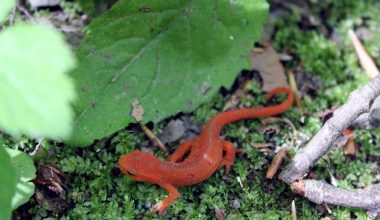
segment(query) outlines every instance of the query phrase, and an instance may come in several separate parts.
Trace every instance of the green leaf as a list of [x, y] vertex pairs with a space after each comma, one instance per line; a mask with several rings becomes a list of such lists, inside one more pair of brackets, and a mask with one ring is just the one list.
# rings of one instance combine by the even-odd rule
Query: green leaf
[[34, 193], [35, 185], [29, 181], [33, 180], [36, 176], [36, 169], [34, 165], [31, 157], [24, 153], [20, 151], [12, 149], [6, 148], [7, 152], [11, 158], [11, 163], [13, 167], [16, 172], [17, 181], [15, 185], [16, 185], [16, 190], [14, 194], [13, 194], [11, 206], [13, 211], [21, 205], [27, 202]]
[[0, 5], [0, 23], [3, 22], [10, 11], [16, 4], [16, 1], [14, 0], [1, 0]]
[[73, 115], [70, 104], [74, 97], [74, 90], [73, 85], [68, 76], [63, 74], [74, 67], [74, 58], [72, 53], [59, 33], [52, 29], [47, 27], [36, 25], [21, 24], [5, 29], [0, 35], [0, 89], [0, 128], [12, 135], [17, 135], [24, 134], [35, 137], [46, 137], [54, 139], [67, 138], [70, 134]]
[[4, 147], [4, 146], [6, 142], [4, 137], [0, 132], [0, 147]]
[[4, 149], [3, 147], [0, 147], [0, 202], [0, 219], [5, 219], [3, 220], [11, 219], [11, 204], [12, 198], [15, 192], [16, 178], [16, 174], [14, 169], [11, 163], [10, 157]]
[[131, 114], [131, 103], [136, 99], [140, 102], [145, 111], [143, 122], [151, 121], [156, 122], [179, 112], [190, 112], [217, 92], [221, 86], [229, 87], [240, 70], [244, 68], [249, 68], [248, 55], [254, 41], [258, 39], [262, 22], [266, 19], [268, 6], [265, 0], [213, 0], [209, 1], [197, 0], [170, 0], [164, 1], [133, 0], [129, 1], [119, 1], [108, 11], [93, 21], [87, 30], [88, 34], [76, 52], [81, 65], [73, 74], [78, 89], [79, 97], [74, 106], [77, 116], [75, 120], [73, 136], [68, 144], [83, 146], [90, 144], [94, 139], [99, 139], [109, 135], [135, 121]]

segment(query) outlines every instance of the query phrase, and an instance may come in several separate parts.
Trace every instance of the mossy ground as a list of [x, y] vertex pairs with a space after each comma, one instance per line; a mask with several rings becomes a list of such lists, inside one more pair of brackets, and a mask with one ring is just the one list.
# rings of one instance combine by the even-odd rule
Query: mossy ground
[[[167, 192], [156, 185], [134, 182], [120, 173], [116, 164], [119, 156], [147, 143], [143, 134], [124, 130], [108, 141], [99, 143], [84, 149], [74, 149], [66, 146], [44, 143], [42, 147], [54, 151], [53, 156], [42, 155], [36, 159], [36, 163], [56, 163], [68, 176], [67, 198], [69, 207], [63, 214], [55, 214], [48, 210], [46, 205], [38, 205], [33, 198], [23, 209], [36, 219], [42, 219], [46, 217], [56, 217], [64, 219], [216, 219], [215, 207], [222, 209], [226, 214], [227, 219], [291, 219], [290, 213], [291, 203], [294, 199], [299, 219], [319, 219], [326, 216], [320, 207], [292, 193], [287, 185], [277, 179], [269, 181], [265, 179], [265, 173], [272, 158], [270, 154], [260, 152], [252, 147], [252, 143], [262, 143], [267, 140], [258, 131], [261, 125], [259, 120], [247, 120], [228, 125], [223, 131], [224, 138], [231, 141], [246, 153], [237, 158], [230, 176], [226, 176], [223, 170], [219, 170], [206, 181], [193, 186], [180, 188], [181, 197], [169, 208], [164, 216], [159, 216], [150, 211], [151, 207], [166, 196]], [[348, 28], [366, 27], [373, 35], [372, 39], [364, 42], [371, 55], [379, 65], [380, 14], [378, 1], [324, 0], [326, 1], [308, 1], [311, 15], [322, 18], [320, 25], [304, 27], [300, 24], [306, 19], [295, 10], [286, 10], [282, 16], [268, 25], [273, 25], [275, 30], [272, 41], [276, 50], [286, 52], [292, 55], [293, 59], [285, 64], [287, 68], [302, 67], [303, 71], [319, 76], [324, 83], [315, 97], [305, 96], [302, 101], [303, 106], [309, 113], [301, 122], [299, 113], [294, 107], [282, 115], [294, 123], [298, 131], [311, 137], [323, 125], [317, 117], [317, 113], [344, 103], [350, 92], [367, 81], [367, 77], [358, 64], [355, 53], [347, 37]], [[332, 176], [339, 176], [337, 182], [340, 187], [349, 188], [361, 187], [377, 182], [376, 178], [379, 174], [380, 144], [379, 139], [380, 131], [356, 130], [356, 142], [360, 147], [359, 153], [353, 161], [345, 157], [341, 149], [335, 148], [322, 159], [313, 170], [318, 178], [330, 182]], [[227, 99], [218, 93], [212, 101], [203, 105], [191, 115], [193, 121], [202, 124], [220, 112]], [[367, 219], [364, 210], [331, 206], [331, 216], [335, 219]], [[243, 98], [243, 106], [260, 106], [264, 104], [264, 95], [254, 83], [249, 95]], [[290, 129], [284, 124], [278, 123], [282, 131], [273, 140], [277, 146], [290, 143], [291, 135]], [[14, 147], [22, 147], [27, 150], [35, 146], [32, 141], [24, 139], [14, 143]], [[167, 120], [154, 126], [154, 133], [160, 133]], [[339, 35], [342, 40], [338, 43], [332, 40], [332, 33]], [[155, 154], [163, 158], [163, 154], [157, 150]], [[237, 180], [238, 176], [241, 180], [243, 188]], [[275, 2], [271, 2], [273, 7], [277, 7]]]

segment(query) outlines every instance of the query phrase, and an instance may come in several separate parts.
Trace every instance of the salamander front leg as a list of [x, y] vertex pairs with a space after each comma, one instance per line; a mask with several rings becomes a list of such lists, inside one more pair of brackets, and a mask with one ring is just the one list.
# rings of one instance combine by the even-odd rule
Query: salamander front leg
[[183, 157], [191, 148], [195, 141], [196, 140], [188, 140], [178, 146], [174, 153], [169, 156], [167, 160], [173, 162], [180, 162], [183, 158]]
[[221, 162], [220, 167], [225, 166], [226, 168], [226, 173], [228, 174], [232, 165], [233, 165], [235, 159], [236, 149], [232, 143], [228, 141], [223, 140], [222, 145], [223, 149], [225, 152], [225, 156], [223, 157]]
[[175, 187], [169, 184], [159, 184], [162, 188], [166, 189], [169, 193], [169, 196], [165, 199], [157, 204], [153, 207], [154, 211], [158, 211], [160, 215], [164, 210], [165, 210], [167, 206], [168, 206], [172, 203], [178, 198], [179, 198], [180, 194]]

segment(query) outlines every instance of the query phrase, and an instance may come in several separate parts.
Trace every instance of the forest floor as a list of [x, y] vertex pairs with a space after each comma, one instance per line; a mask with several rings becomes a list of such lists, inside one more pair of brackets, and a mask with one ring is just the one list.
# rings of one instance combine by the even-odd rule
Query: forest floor
[[[289, 120], [296, 128], [296, 132], [292, 131], [287, 123], [264, 124], [261, 119], [240, 121], [225, 127], [222, 134], [223, 138], [232, 142], [245, 153], [238, 155], [232, 170], [227, 176], [222, 168], [204, 182], [188, 187], [180, 187], [181, 196], [161, 217], [151, 211], [152, 206], [168, 195], [165, 190], [153, 184], [135, 182], [124, 176], [117, 167], [117, 161], [120, 156], [135, 149], [151, 150], [157, 156], [165, 159], [165, 155], [151, 144], [137, 125], [130, 126], [107, 139], [82, 149], [76, 149], [45, 141], [41, 144], [42, 150], [34, 159], [37, 165], [46, 165], [45, 169], [54, 173], [54, 187], [62, 187], [58, 194], [50, 192], [45, 188], [37, 188], [36, 196], [13, 213], [15, 219], [46, 219], [50, 217], [64, 219], [223, 219], [291, 219], [291, 205], [294, 200], [298, 219], [367, 219], [365, 210], [333, 206], [328, 207], [315, 204], [291, 192], [290, 187], [276, 178], [267, 181], [265, 174], [276, 150], [281, 146], [295, 144], [289, 153], [291, 158], [324, 124], [322, 116], [345, 102], [350, 92], [367, 82], [369, 78], [360, 67], [355, 52], [347, 34], [349, 29], [354, 29], [375, 62], [380, 63], [380, 5], [377, 0], [357, 1], [346, 0], [338, 1], [329, 0], [289, 1], [271, 0], [270, 20], [265, 24], [263, 41], [270, 42], [287, 72], [291, 71], [294, 75], [300, 92], [303, 114], [294, 106], [279, 117]], [[361, 188], [380, 181], [380, 130], [356, 130], [354, 132], [355, 153], [349, 155], [339, 143], [312, 169], [307, 178], [319, 179], [343, 188]], [[263, 106], [265, 102], [265, 93], [261, 90], [262, 80], [256, 80], [261, 73], [251, 70], [243, 70], [231, 90], [224, 88], [209, 102], [204, 104], [191, 114], [180, 114], [156, 124], [148, 124], [154, 133], [164, 139], [171, 139], [165, 133], [175, 130], [180, 123], [184, 128], [180, 137], [166, 143], [171, 153], [181, 141], [197, 133], [205, 122], [215, 115], [221, 112], [231, 96], [244, 80], [249, 78], [247, 93], [240, 101], [237, 107]], [[81, 26], [86, 24], [90, 19], [79, 13], [78, 5], [68, 2], [65, 8], [46, 13], [57, 20], [66, 13], [72, 17], [71, 22], [64, 27], [71, 32], [68, 39], [75, 47], [81, 39]], [[36, 142], [25, 138], [8, 145], [29, 152], [35, 148]], [[266, 148], [256, 148], [263, 143]], [[178, 124], [170, 128], [169, 124]]]

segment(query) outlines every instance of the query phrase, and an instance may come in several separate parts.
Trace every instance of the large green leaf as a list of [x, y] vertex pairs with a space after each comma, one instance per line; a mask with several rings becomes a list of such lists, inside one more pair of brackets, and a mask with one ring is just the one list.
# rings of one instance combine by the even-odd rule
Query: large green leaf
[[77, 116], [75, 120], [73, 137], [68, 143], [83, 146], [90, 144], [93, 140], [105, 137], [135, 121], [131, 115], [131, 103], [136, 99], [140, 102], [145, 111], [143, 122], [151, 121], [156, 122], [179, 112], [189, 112], [216, 93], [221, 86], [229, 87], [241, 68], [249, 68], [249, 63], [247, 57], [254, 41], [258, 39], [262, 22], [266, 18], [268, 6], [265, 0], [168, 0], [164, 1], [142, 0], [131, 0], [127, 1], [119, 1], [107, 12], [93, 21], [87, 30], [88, 34], [76, 52], [81, 65], [72, 75], [75, 79], [79, 95], [79, 99], [74, 106]]
[[5, 220], [11, 219], [11, 204], [12, 198], [15, 192], [16, 178], [16, 174], [14, 169], [11, 163], [10, 157], [4, 149], [4, 147], [0, 146], [0, 219]]
[[0, 23], [3, 22], [3, 21], [6, 17], [10, 10], [15, 6], [16, 2], [15, 0], [1, 0], [0, 3]]
[[0, 69], [0, 128], [10, 134], [15, 135], [26, 134], [33, 137], [66, 138], [70, 135], [73, 114], [70, 104], [74, 97], [74, 90], [73, 85], [68, 76], [63, 74], [72, 69], [74, 65], [74, 58], [72, 53], [60, 34], [52, 29], [47, 27], [36, 25], [19, 24], [6, 29], [0, 33], [0, 58], [1, 62]]
[[16, 172], [17, 181], [15, 185], [16, 185], [16, 190], [14, 194], [13, 194], [11, 206], [13, 210], [17, 208], [21, 205], [27, 202], [34, 193], [35, 185], [29, 181], [33, 180], [36, 176], [36, 169], [33, 162], [32, 158], [26, 154], [20, 151], [12, 149], [6, 148], [7, 152], [11, 158], [11, 163], [13, 167]]

